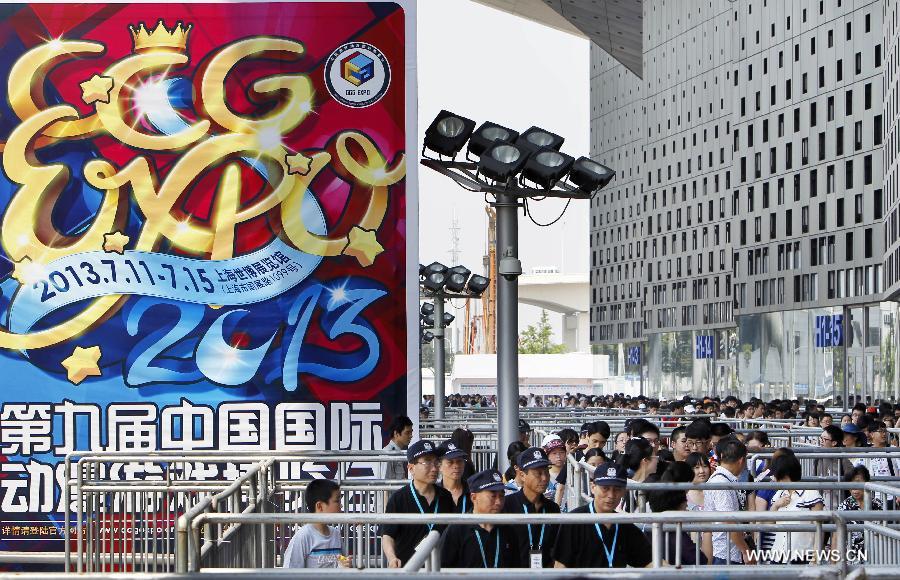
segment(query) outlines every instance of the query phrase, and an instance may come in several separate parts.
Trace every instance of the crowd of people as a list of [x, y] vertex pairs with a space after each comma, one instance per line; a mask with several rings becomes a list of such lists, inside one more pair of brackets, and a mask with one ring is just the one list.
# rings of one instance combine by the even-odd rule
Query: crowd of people
[[[520, 419], [520, 439], [507, 449], [510, 467], [504, 474], [494, 469], [476, 470], [472, 461], [473, 434], [461, 426], [444, 442], [413, 440], [413, 422], [407, 417], [397, 417], [389, 427], [391, 440], [386, 449], [405, 451], [407, 460], [385, 467], [386, 479], [405, 479], [409, 482], [388, 497], [385, 513], [561, 514], [558, 524], [497, 526], [486, 524], [436, 526], [443, 533], [441, 560], [444, 568], [575, 567], [579, 568], [642, 567], [651, 565], [649, 530], [632, 524], [565, 524], [565, 513], [700, 511], [704, 512], [859, 510], [863, 504], [862, 485], [875, 477], [896, 477], [900, 472], [900, 456], [816, 461], [812, 476], [861, 484], [843, 495], [791, 488], [805, 477], [798, 454], [789, 447], [773, 449], [765, 430], [736, 432], [732, 419], [794, 419], [819, 433], [806, 442], [826, 448], [888, 447], [897, 442], [889, 430], [900, 412], [900, 408], [884, 402], [876, 407], [858, 403], [847, 414], [831, 414], [818, 402], [740, 400], [731, 398], [664, 402], [641, 398], [616, 400], [646, 411], [647, 418], [636, 416], [626, 419], [624, 431], [614, 434], [606, 421], [593, 421], [545, 435], [538, 446], [530, 446], [532, 426]], [[713, 564], [808, 563], [791, 555], [815, 548], [833, 548], [858, 551], [865, 549], [863, 533], [853, 531], [844, 547], [816, 544], [814, 532], [770, 532], [715, 531], [699, 533], [667, 534], [666, 554], [675, 554], [680, 543], [680, 564]], [[388, 568], [402, 567], [410, 558], [416, 546], [435, 526], [424, 522], [420, 525], [386, 525], [381, 528], [382, 546]], [[343, 565], [326, 526], [304, 532], [305, 526], [298, 531], [285, 556], [285, 566], [297, 567], [304, 550], [320, 558], [311, 562]], [[753, 481], [784, 483], [785, 489], [751, 491], [698, 489], [650, 491], [640, 504], [626, 491], [629, 484], [661, 482], [698, 484]], [[567, 456], [593, 467], [590, 489], [592, 500], [581, 506], [567, 506]], [[333, 496], [309, 485], [306, 504], [311, 511], [334, 511]], [[872, 500], [873, 509], [895, 508], [896, 497], [882, 496]], [[751, 456], [768, 447], [772, 457], [753, 461]], [[767, 561], [759, 562], [761, 549], [773, 555]]]

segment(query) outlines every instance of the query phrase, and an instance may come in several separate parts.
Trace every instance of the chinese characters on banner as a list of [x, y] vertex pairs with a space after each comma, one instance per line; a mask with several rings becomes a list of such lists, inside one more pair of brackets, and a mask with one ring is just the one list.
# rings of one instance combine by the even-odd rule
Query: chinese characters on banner
[[[0, 550], [62, 549], [62, 458], [71, 451], [236, 450], [380, 450], [387, 422], [412, 407], [407, 386], [408, 320], [407, 242], [416, 238], [407, 226], [409, 147], [415, 111], [407, 90], [408, 15], [398, 3], [347, 1], [221, 4], [6, 4], [0, 14], [2, 43], [0, 121], [3, 172], [0, 176], [0, 367]], [[238, 466], [197, 465], [193, 480], [236, 478]], [[158, 466], [125, 464], [109, 477], [160, 479]]]

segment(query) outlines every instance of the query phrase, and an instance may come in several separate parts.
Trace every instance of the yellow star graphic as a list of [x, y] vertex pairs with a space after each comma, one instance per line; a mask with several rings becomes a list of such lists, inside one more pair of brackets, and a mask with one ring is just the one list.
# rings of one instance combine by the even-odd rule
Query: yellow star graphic
[[113, 252], [123, 254], [125, 247], [130, 240], [129, 236], [125, 235], [121, 231], [117, 231], [112, 233], [104, 234], [104, 239], [103, 250], [107, 252]]
[[310, 172], [312, 159], [300, 153], [293, 155], [287, 155], [285, 161], [289, 168], [288, 173], [291, 174], [296, 174], [304, 176]]
[[27, 257], [23, 257], [22, 261], [14, 262], [14, 268], [11, 274], [11, 277], [18, 281], [22, 285], [26, 285], [35, 282], [38, 277], [38, 270], [40, 266]]
[[62, 365], [67, 371], [67, 377], [70, 382], [76, 385], [80, 383], [89, 376], [100, 376], [101, 372], [98, 365], [99, 360], [101, 356], [101, 350], [99, 346], [93, 346], [85, 348], [76, 347], [71, 355], [62, 361]]
[[109, 94], [113, 87], [115, 81], [111, 78], [95, 74], [89, 80], [85, 81], [80, 84], [83, 92], [82, 97], [83, 101], [87, 104], [91, 104], [99, 101], [105, 103], [110, 103], [110, 96]]
[[349, 233], [348, 237], [349, 241], [348, 245], [343, 249], [343, 254], [355, 257], [364, 268], [372, 265], [376, 256], [383, 252], [384, 249], [377, 240], [375, 231], [369, 230], [354, 226]]

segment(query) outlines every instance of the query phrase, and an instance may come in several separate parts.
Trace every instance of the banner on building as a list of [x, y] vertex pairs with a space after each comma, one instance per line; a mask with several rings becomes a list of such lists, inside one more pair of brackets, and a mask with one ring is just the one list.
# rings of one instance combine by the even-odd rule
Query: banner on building
[[416, 347], [408, 331], [409, 293], [415, 305], [415, 197], [408, 184], [415, 183], [414, 15], [400, 2], [315, 2], [186, 4], [8, 4], [0, 7], [0, 82], [0, 142], [3, 171], [0, 177], [0, 386], [0, 550], [43, 549], [62, 534], [60, 482], [63, 456], [74, 450], [232, 450], [381, 449], [384, 426], [394, 415], [408, 413], [419, 402], [407, 362]]

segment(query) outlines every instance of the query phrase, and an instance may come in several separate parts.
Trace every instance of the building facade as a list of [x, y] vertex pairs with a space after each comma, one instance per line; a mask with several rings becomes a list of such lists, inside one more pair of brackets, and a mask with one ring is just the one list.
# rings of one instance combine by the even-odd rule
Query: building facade
[[666, 397], [710, 393], [769, 398], [802, 396], [826, 400], [855, 396], [895, 399], [899, 391], [896, 367], [898, 312], [894, 298], [900, 294], [900, 244], [896, 243], [899, 211], [894, 154], [896, 116], [897, 0], [643, 0], [641, 22], [643, 59], [640, 76], [595, 44], [591, 57], [592, 157], [617, 170], [617, 178], [591, 202], [591, 338], [595, 352], [612, 355], [613, 374], [643, 375], [645, 393]]

